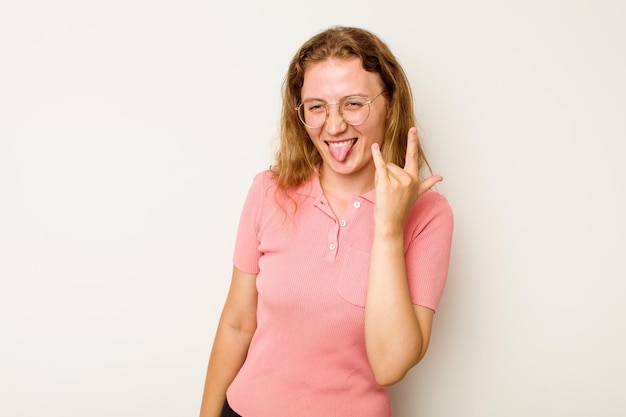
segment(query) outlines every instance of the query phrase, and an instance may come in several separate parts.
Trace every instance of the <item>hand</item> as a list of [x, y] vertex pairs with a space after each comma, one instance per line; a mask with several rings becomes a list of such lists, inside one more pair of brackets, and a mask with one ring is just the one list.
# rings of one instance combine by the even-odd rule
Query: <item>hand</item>
[[402, 233], [405, 218], [410, 208], [416, 200], [438, 182], [444, 179], [438, 175], [431, 176], [420, 182], [419, 178], [419, 157], [417, 129], [413, 126], [408, 133], [405, 166], [401, 168], [395, 164], [385, 162], [380, 151], [380, 146], [376, 143], [372, 144], [372, 155], [375, 166], [375, 178], [376, 202], [374, 215], [376, 227], [385, 232], [392, 233]]

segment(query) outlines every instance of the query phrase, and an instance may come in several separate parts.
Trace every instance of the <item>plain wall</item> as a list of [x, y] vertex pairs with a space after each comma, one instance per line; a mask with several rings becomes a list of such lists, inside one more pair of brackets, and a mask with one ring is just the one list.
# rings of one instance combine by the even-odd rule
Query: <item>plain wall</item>
[[327, 1], [212, 2], [208, 1], [14, 1], [0, 0], [0, 416], [197, 416], [210, 347], [230, 279], [232, 250], [240, 208], [254, 174], [270, 165], [278, 131], [281, 81], [296, 47], [318, 31], [335, 24], [362, 26], [380, 35], [398, 56], [412, 82], [422, 140], [434, 170], [446, 179], [437, 189], [448, 197], [455, 214], [456, 224], [448, 285], [435, 320], [432, 343], [425, 359], [392, 391], [396, 417], [626, 416], [624, 385], [626, 366], [625, 168], [622, 162], [626, 137], [626, 5], [617, 1]]

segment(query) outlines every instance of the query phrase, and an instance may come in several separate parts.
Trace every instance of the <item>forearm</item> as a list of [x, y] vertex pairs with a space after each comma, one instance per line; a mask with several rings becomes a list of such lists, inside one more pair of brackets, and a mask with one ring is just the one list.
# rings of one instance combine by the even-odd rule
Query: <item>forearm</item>
[[377, 380], [382, 385], [390, 385], [402, 379], [406, 372], [419, 361], [423, 353], [423, 341], [418, 320], [410, 297], [406, 274], [402, 233], [380, 233], [375, 234], [372, 248], [368, 288], [365, 312], [365, 336], [368, 357]]
[[221, 413], [222, 408], [225, 398], [227, 389], [237, 374], [246, 359], [248, 349], [253, 332], [248, 331], [235, 328], [226, 323], [220, 322], [211, 353], [207, 372], [200, 413], [200, 417], [219, 417]]

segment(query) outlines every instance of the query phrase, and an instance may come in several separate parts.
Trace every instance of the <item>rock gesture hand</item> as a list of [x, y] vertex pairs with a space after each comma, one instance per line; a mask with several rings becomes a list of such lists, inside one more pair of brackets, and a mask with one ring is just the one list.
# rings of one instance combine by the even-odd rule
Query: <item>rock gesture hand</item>
[[379, 143], [372, 144], [372, 154], [375, 167], [375, 178], [376, 200], [374, 214], [376, 229], [387, 234], [393, 234], [402, 233], [404, 222], [410, 208], [416, 200], [438, 182], [444, 180], [440, 175], [434, 175], [420, 181], [419, 176], [419, 157], [417, 129], [413, 126], [408, 132], [406, 156], [404, 169], [393, 163], [385, 162], [380, 151]]

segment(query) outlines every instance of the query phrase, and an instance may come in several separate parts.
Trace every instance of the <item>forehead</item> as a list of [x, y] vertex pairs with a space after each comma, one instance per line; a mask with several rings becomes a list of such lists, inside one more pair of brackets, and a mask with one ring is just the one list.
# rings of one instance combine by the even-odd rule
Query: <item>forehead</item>
[[379, 89], [382, 88], [382, 82], [378, 74], [364, 70], [360, 58], [345, 59], [330, 58], [309, 65], [305, 70], [301, 96], [302, 100], [313, 98], [317, 98], [331, 101], [340, 99], [350, 95], [370, 95], [377, 94]]

